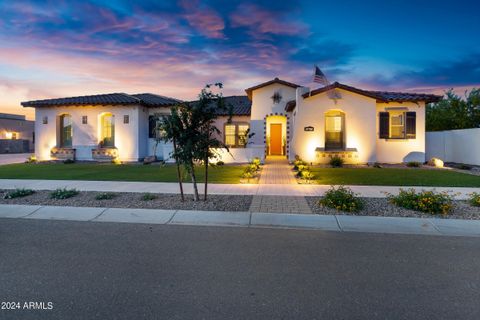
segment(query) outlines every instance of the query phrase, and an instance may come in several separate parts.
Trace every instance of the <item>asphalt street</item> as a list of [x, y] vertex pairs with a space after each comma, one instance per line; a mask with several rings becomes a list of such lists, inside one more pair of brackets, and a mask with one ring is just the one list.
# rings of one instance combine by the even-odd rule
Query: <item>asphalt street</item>
[[281, 319], [480, 319], [480, 242], [479, 238], [331, 232], [298, 230], [184, 226], [35, 220], [0, 219], [0, 319]]

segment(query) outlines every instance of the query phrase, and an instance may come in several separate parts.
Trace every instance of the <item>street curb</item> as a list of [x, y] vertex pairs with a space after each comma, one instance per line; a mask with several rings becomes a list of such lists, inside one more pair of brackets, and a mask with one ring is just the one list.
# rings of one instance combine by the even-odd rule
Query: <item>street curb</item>
[[127, 208], [83, 207], [14, 205], [0, 204], [0, 218], [63, 220], [76, 221], [95, 222], [138, 223], [172, 225], [209, 226], [251, 227], [260, 228], [318, 230], [344, 232], [358, 232], [396, 234], [409, 234], [447, 236], [461, 236], [480, 237], [480, 220], [443, 219], [437, 218], [415, 218], [368, 216], [330, 215], [249, 212], [198, 211], [188, 210], [139, 209]]

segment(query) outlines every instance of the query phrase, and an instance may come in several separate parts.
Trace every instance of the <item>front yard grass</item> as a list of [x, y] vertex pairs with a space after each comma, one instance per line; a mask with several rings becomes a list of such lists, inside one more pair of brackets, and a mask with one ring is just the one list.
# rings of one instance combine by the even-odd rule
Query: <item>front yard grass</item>
[[[58, 180], [81, 180], [104, 181], [134, 181], [157, 182], [177, 182], [176, 166], [168, 164], [163, 166], [159, 165], [148, 165], [128, 164], [122, 165], [93, 163], [95, 164], [83, 163], [68, 164], [56, 163], [38, 164], [13, 164], [0, 166], [0, 179], [35, 179]], [[239, 183], [244, 167], [241, 165], [225, 165], [209, 168], [209, 182], [214, 183]], [[204, 181], [204, 167], [198, 167], [196, 171], [199, 183]], [[184, 182], [190, 182], [190, 178], [186, 177]]]
[[426, 186], [449, 187], [480, 187], [480, 176], [476, 176], [447, 170], [417, 169], [393, 168], [325, 168], [311, 167], [311, 171], [315, 176], [316, 183], [327, 185], [368, 185], [391, 186]]

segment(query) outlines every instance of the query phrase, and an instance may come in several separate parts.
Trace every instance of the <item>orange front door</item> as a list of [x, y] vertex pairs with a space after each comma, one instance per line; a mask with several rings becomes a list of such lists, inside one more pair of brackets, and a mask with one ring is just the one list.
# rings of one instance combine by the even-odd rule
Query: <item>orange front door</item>
[[282, 124], [270, 124], [270, 154], [273, 155], [282, 155]]

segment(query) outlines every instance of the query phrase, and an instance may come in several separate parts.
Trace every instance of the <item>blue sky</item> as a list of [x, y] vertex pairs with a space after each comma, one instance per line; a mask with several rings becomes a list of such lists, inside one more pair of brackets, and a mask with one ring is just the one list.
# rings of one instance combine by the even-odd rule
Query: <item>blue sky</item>
[[22, 100], [113, 92], [152, 92], [184, 99], [192, 99], [205, 83], [221, 81], [225, 86], [225, 94], [244, 94], [244, 89], [277, 76], [307, 86], [315, 86], [311, 82], [314, 63], [318, 64], [331, 80], [370, 89], [416, 91], [440, 93], [449, 88], [463, 90], [480, 85], [480, 20], [478, 16], [480, 4], [470, 1], [253, 1], [97, 1], [0, 1], [0, 108], [4, 112], [26, 112], [18, 106]]

